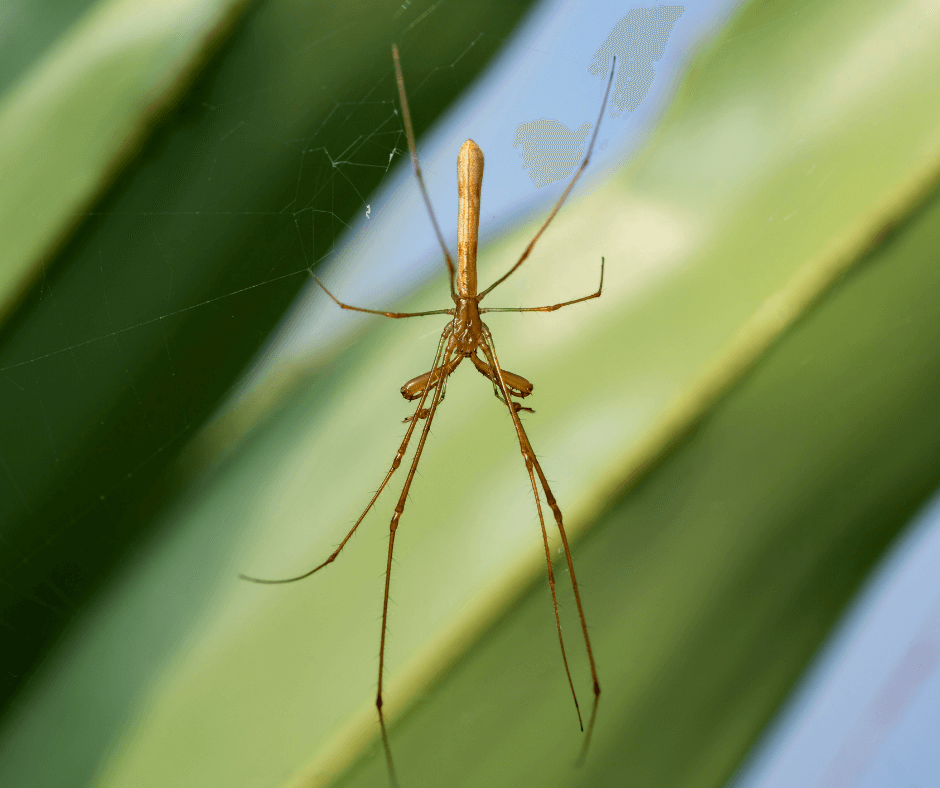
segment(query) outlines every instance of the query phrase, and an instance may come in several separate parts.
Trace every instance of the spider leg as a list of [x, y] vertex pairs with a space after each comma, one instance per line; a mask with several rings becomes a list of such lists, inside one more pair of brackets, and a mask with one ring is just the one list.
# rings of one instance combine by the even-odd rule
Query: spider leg
[[311, 271], [311, 275], [317, 283], [334, 302], [343, 309], [379, 315], [397, 319], [420, 316], [443, 314], [453, 315], [453, 310], [449, 309], [443, 310], [435, 310], [420, 312], [405, 313], [391, 312], [371, 309], [354, 306], [340, 301], [333, 295]]
[[[536, 502], [545, 550], [549, 583], [551, 590], [558, 634], [565, 668], [580, 723], [583, 731], [583, 723], [566, 656], [562, 635], [550, 552], [542, 509], [535, 479], [535, 474], [539, 478], [546, 500], [552, 511], [561, 536], [566, 557], [580, 619], [592, 675], [595, 698], [595, 708], [600, 694], [600, 688], [577, 583], [561, 512], [553, 495], [518, 415], [514, 408], [509, 408]], [[511, 397], [504, 373], [499, 364], [491, 333], [485, 324], [482, 328], [484, 341], [482, 348], [499, 382], [500, 387], [507, 401]]]
[[492, 308], [479, 309], [481, 313], [488, 312], [551, 312], [566, 306], [592, 299], [600, 297], [602, 292], [604, 273], [604, 258], [602, 257], [599, 289], [590, 295], [552, 305], [539, 307]]
[[449, 274], [450, 291], [452, 296], [456, 294], [454, 282], [456, 270], [452, 257], [449, 253], [431, 204], [429, 196], [424, 183], [416, 149], [415, 141], [399, 58], [397, 45], [392, 43], [392, 51], [400, 102], [402, 109], [407, 140], [413, 166], [428, 213], [444, 255]]
[[[438, 406], [443, 397], [444, 381], [439, 385], [435, 386], [432, 401], [423, 427], [412, 463], [390, 522], [390, 531], [383, 605], [378, 676], [378, 686], [376, 702], [390, 777], [393, 785], [397, 785], [387, 731], [383, 714], [383, 678], [390, 584], [395, 538], [399, 522], [404, 510], [408, 494], [413, 480]], [[444, 358], [441, 369], [448, 369], [452, 350], [448, 347], [444, 354]], [[420, 407], [412, 420], [409, 433], [420, 418], [416, 415], [422, 411]], [[422, 398], [422, 405], [427, 394], [430, 389], [426, 389]]]
[[504, 281], [522, 265], [529, 255], [540, 237], [547, 228], [558, 212], [588, 164], [598, 135], [601, 121], [611, 88], [617, 59], [614, 56], [608, 84], [591, 140], [586, 155], [579, 168], [542, 225], [515, 264], [501, 277], [479, 294], [479, 300]]
[[[593, 681], [594, 701], [588, 732], [582, 752], [582, 759], [589, 743], [600, 695], [599, 681], [579, 591], [567, 536], [564, 528], [562, 514], [515, 409], [509, 408], [536, 500], [546, 553], [550, 586], [552, 591], [556, 620], [563, 658], [573, 696], [574, 690], [565, 656], [551, 567], [551, 560], [543, 518], [533, 474], [533, 470], [538, 477], [547, 502], [553, 513], [562, 541], [580, 620]], [[504, 373], [499, 364], [492, 335], [485, 324], [482, 328], [485, 341], [482, 347], [499, 381], [501, 388], [508, 400], [509, 392]]]
[[[294, 582], [307, 578], [334, 561], [343, 549], [371, 509], [391, 478], [394, 473], [399, 467], [417, 423], [417, 418], [412, 417], [412, 422], [409, 427], [396, 454], [391, 467], [377, 490], [366, 507], [347, 534], [334, 551], [327, 559], [312, 569], [299, 575], [280, 579], [266, 579], [240, 574], [240, 579], [261, 584], [282, 584]], [[441, 357], [445, 341], [450, 337], [451, 329], [449, 325], [443, 332], [438, 345], [432, 369], [436, 368]], [[426, 391], [418, 405], [416, 415], [422, 409], [427, 395]]]

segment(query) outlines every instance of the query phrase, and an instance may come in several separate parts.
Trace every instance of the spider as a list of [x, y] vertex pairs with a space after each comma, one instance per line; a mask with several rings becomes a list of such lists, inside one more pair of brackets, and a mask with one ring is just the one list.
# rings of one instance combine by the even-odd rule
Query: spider
[[582, 731], [584, 727], [562, 637], [553, 566], [539, 491], [539, 484], [560, 532], [593, 680], [594, 704], [581, 757], [588, 745], [600, 695], [600, 686], [562, 514], [519, 417], [519, 411], [533, 411], [515, 400], [531, 396], [534, 384], [500, 366], [491, 331], [480, 317], [487, 312], [548, 312], [602, 296], [605, 259], [601, 259], [599, 287], [594, 293], [567, 301], [541, 307], [481, 308], [480, 302], [524, 263], [542, 234], [554, 218], [588, 164], [611, 89], [616, 62], [614, 58], [603, 102], [585, 158], [552, 210], [522, 254], [503, 276], [478, 293], [476, 261], [484, 155], [476, 143], [468, 138], [458, 153], [458, 238], [456, 267], [448, 250], [432, 208], [418, 159], [397, 46], [391, 45], [405, 129], [414, 172], [447, 265], [453, 308], [418, 312], [390, 312], [354, 306], [338, 300], [311, 271], [312, 278], [340, 308], [398, 319], [444, 314], [452, 317], [441, 333], [431, 370], [406, 382], [400, 390], [405, 400], [419, 400], [414, 414], [404, 420], [409, 425], [390, 468], [379, 487], [344, 539], [324, 562], [299, 576], [271, 580], [241, 575], [243, 579], [265, 584], [291, 583], [307, 578], [336, 560], [399, 467], [418, 424], [424, 421], [414, 456], [391, 519], [384, 590], [376, 703], [391, 784], [398, 786], [383, 711], [383, 679], [391, 571], [396, 534], [433, 419], [444, 396], [448, 378], [465, 359], [469, 359], [477, 371], [492, 383], [496, 397], [508, 407], [528, 475], [540, 522], [556, 624], [564, 667]]

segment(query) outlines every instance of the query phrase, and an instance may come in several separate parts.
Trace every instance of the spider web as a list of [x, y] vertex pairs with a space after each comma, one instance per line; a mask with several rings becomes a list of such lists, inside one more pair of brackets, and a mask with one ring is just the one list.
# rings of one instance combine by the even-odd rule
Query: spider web
[[[2, 699], [8, 701], [57, 631], [66, 626], [113, 565], [134, 549], [144, 549], [147, 530], [180, 481], [166, 468], [234, 387], [247, 362], [263, 348], [288, 306], [309, 282], [308, 271], [333, 259], [342, 236], [355, 221], [364, 226], [371, 216], [370, 193], [407, 155], [387, 41], [397, 39], [402, 49], [416, 129], [419, 135], [442, 105], [454, 99], [499, 48], [528, 5], [486, 3], [467, 9], [448, 2], [379, 5], [382, 24], [374, 44], [350, 14], [325, 20], [293, 3], [270, 3], [251, 15], [203, 72], [184, 100], [158, 125], [145, 148], [103, 199], [90, 209], [60, 255], [42, 262], [42, 273], [0, 335], [0, 388], [4, 415], [0, 473], [3, 602], [0, 623], [14, 647], [4, 648]], [[350, 72], [349, 51], [359, 65]]]

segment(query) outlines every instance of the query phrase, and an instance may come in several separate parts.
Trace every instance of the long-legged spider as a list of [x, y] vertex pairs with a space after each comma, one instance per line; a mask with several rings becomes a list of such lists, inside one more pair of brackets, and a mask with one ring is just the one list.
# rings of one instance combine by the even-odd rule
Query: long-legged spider
[[530, 396], [534, 386], [523, 377], [503, 369], [499, 362], [491, 333], [480, 317], [485, 312], [548, 312], [601, 296], [605, 263], [602, 257], [598, 291], [572, 300], [540, 307], [479, 308], [484, 297], [521, 267], [589, 163], [612, 84], [616, 61], [615, 57], [601, 109], [584, 160], [533, 239], [508, 271], [483, 291], [478, 293], [476, 263], [481, 192], [484, 158], [481, 149], [469, 138], [458, 153], [458, 247], [456, 267], [448, 250], [431, 205], [418, 160], [397, 46], [391, 45], [408, 146], [418, 183], [447, 265], [451, 295], [456, 308], [407, 313], [384, 311], [354, 306], [338, 300], [311, 271], [312, 278], [340, 308], [398, 319], [432, 315], [448, 315], [452, 318], [442, 332], [430, 371], [406, 382], [400, 391], [406, 400], [419, 400], [416, 410], [405, 422], [410, 423], [390, 468], [379, 487], [344, 539], [324, 562], [299, 576], [271, 580], [241, 575], [243, 579], [265, 584], [291, 583], [307, 578], [334, 561], [358, 528], [401, 463], [418, 422], [424, 421], [415, 455], [391, 519], [383, 602], [376, 704], [391, 784], [397, 783], [383, 712], [383, 678], [390, 582], [396, 532], [438, 406], [443, 399], [448, 378], [465, 358], [470, 359], [475, 368], [493, 384], [495, 394], [507, 407], [511, 416], [534, 496], [542, 534], [557, 631], [565, 669], [582, 732], [584, 728], [565, 650], [560, 623], [553, 567], [538, 486], [543, 488], [545, 499], [554, 516], [561, 537], [589, 661], [595, 698], [583, 753], [589, 740], [600, 694], [600, 686], [562, 514], [518, 415], [521, 410], [532, 411], [514, 400]]

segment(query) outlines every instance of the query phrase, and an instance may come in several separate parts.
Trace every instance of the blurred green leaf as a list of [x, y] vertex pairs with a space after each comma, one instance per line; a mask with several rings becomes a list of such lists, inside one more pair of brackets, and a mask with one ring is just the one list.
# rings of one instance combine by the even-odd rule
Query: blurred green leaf
[[[245, 0], [187, 0], [170, 4], [144, 1], [112, 0], [94, 4], [69, 29], [24, 72], [18, 83], [9, 87], [0, 102], [0, 173], [6, 188], [0, 190], [0, 248], [4, 265], [0, 266], [0, 318], [5, 318], [31, 283], [42, 276], [52, 254], [146, 138], [159, 116], [166, 112], [238, 18]], [[47, 43], [46, 30], [35, 24], [30, 31], [38, 42]]]
[[[940, 15], [925, 15], [918, 3], [841, 2], [749, 5], [693, 63], [663, 124], [634, 164], [560, 214], [520, 278], [500, 290], [505, 303], [550, 303], [582, 286], [587, 262], [606, 255], [609, 281], [602, 300], [548, 315], [493, 315], [490, 321], [505, 366], [535, 381], [535, 413], [525, 421], [573, 534], [592, 529], [574, 552], [604, 690], [593, 749], [584, 772], [570, 768], [580, 742], [557, 651], [532, 500], [507, 416], [472, 370], [458, 370], [436, 423], [396, 543], [387, 700], [398, 767], [406, 785], [719, 785], [728, 777], [877, 556], [938, 482], [937, 331], [938, 174], [940, 163]], [[120, 722], [124, 732], [96, 765], [101, 786], [329, 784], [352, 764], [343, 785], [386, 782], [372, 703], [388, 517], [395, 496], [386, 496], [336, 565], [305, 584], [270, 589], [236, 583], [236, 572], [281, 577], [310, 567], [338, 542], [387, 468], [409, 410], [394, 393], [403, 380], [429, 366], [435, 326], [382, 324], [318, 375], [292, 390], [229, 458], [175, 497], [160, 540], [110, 587], [45, 671], [2, 739], [0, 776], [16, 785], [40, 784], [27, 754], [71, 730], [61, 711], [67, 702]], [[501, 272], [535, 230], [528, 226], [484, 250], [481, 281]], [[573, 605], [562, 595], [572, 665], [584, 705], [590, 691]], [[410, 306], [440, 307], [440, 284]]]

